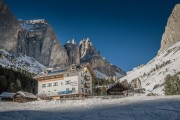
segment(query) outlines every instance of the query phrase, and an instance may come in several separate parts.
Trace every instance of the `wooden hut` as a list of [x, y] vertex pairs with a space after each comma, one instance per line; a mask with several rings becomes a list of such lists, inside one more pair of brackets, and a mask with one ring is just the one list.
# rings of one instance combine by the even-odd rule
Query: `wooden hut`
[[14, 101], [19, 102], [26, 102], [33, 101], [37, 100], [37, 97], [31, 93], [29, 93], [24, 91], [20, 91], [16, 93], [14, 97]]
[[129, 89], [120, 83], [118, 82], [114, 84], [107, 89], [107, 95], [123, 95], [123, 91], [127, 91]]
[[2, 100], [13, 101], [14, 97], [16, 93], [7, 92], [3, 92], [0, 96], [1, 101]]

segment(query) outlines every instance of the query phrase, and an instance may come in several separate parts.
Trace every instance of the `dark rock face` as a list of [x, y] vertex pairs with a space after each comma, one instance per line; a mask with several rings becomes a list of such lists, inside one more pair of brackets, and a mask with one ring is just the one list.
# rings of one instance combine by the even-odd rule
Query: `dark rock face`
[[16, 19], [9, 10], [7, 6], [4, 4], [2, 0], [0, 0], [0, 49], [4, 49], [8, 51], [16, 51], [17, 37], [20, 25], [19, 27], [19, 25], [17, 20]]
[[46, 66], [56, 66], [63, 67], [67, 66], [68, 58], [67, 53], [63, 46], [61, 46], [58, 42], [56, 35], [52, 29], [53, 28], [49, 25], [47, 23], [45, 20], [30, 20], [28, 21], [20, 21], [21, 27], [22, 27], [18, 34], [18, 39], [17, 52], [19, 53], [23, 53], [31, 57], [33, 57], [40, 62]]
[[121, 69], [114, 65], [112, 65], [105, 59], [99, 55], [95, 56], [89, 57], [87, 59], [85, 58], [81, 60], [81, 63], [89, 63], [93, 69], [95, 69], [101, 72], [102, 73], [107, 75], [108, 76], [116, 76], [116, 73], [118, 73], [122, 75], [122, 76], [126, 75], [126, 72], [125, 72]]
[[69, 65], [74, 64], [80, 64], [80, 57], [79, 46], [75, 45], [77, 44], [70, 43], [68, 43], [64, 45], [67, 52], [69, 59], [69, 63], [68, 61]]

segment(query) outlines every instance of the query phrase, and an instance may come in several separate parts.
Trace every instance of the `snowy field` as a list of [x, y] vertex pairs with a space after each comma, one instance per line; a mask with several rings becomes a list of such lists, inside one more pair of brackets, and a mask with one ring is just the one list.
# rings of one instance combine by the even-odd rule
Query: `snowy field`
[[26, 103], [6, 102], [0, 101], [0, 120], [180, 120], [180, 96], [162, 96], [156, 97], [138, 96], [133, 97], [121, 98], [114, 99], [110, 99], [94, 98], [82, 100], [54, 101], [38, 101]]

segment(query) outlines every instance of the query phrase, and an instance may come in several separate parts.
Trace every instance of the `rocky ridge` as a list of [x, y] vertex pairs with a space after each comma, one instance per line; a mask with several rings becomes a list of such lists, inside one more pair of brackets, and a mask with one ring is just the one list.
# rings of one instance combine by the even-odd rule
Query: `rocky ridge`
[[102, 73], [108, 76], [114, 76], [121, 77], [125, 75], [126, 73], [126, 72], [114, 65], [113, 65], [106, 60], [96, 49], [93, 45], [93, 44], [88, 37], [87, 39], [80, 40], [79, 46], [74, 43], [76, 43], [74, 39], [73, 38], [72, 42], [68, 41], [66, 45], [65, 43], [65, 48], [67, 51], [69, 58], [70, 58], [69, 61], [70, 64], [84, 64], [89, 63], [93, 69]]

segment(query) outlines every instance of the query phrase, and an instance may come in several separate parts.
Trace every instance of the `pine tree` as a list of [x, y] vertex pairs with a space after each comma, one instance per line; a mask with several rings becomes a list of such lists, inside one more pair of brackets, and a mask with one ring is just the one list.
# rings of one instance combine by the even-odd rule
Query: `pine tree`
[[180, 77], [179, 79], [178, 75], [172, 75], [174, 76], [168, 75], [167, 75], [165, 79], [164, 86], [164, 91], [165, 95], [180, 95]]
[[3, 91], [7, 89], [7, 80], [5, 76], [0, 76], [0, 91]]

